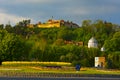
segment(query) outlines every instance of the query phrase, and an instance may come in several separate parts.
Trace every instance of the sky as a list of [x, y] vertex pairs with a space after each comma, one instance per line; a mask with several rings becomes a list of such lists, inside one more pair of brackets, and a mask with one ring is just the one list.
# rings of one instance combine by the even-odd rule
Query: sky
[[9, 23], [14, 25], [20, 21], [27, 19], [31, 19], [31, 23], [35, 23], [34, 24], [41, 21], [41, 22], [45, 22], [53, 17], [53, 19], [62, 19], [67, 21], [68, 20], [78, 24], [79, 25], [81, 25], [83, 20], [90, 20], [94, 21], [97, 20], [101, 20], [111, 22], [115, 24], [120, 24], [120, 0], [0, 0], [0, 24], [7, 24]]

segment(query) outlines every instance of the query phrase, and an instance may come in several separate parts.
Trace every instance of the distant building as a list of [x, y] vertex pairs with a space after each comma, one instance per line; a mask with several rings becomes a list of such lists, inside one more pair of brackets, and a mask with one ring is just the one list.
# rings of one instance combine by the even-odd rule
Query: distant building
[[37, 27], [42, 28], [46, 28], [59, 27], [65, 26], [71, 28], [78, 28], [80, 26], [75, 23], [67, 21], [61, 20], [57, 20], [49, 19], [47, 22], [43, 23], [39, 22], [37, 25]]
[[105, 51], [105, 47], [102, 47], [101, 50], [102, 52]]
[[34, 24], [28, 24], [27, 27], [29, 28], [33, 28], [34, 26]]
[[95, 67], [100, 68], [104, 68], [105, 66], [105, 57], [95, 57]]
[[65, 39], [64, 44], [70, 44], [79, 46], [83, 46], [85, 44], [81, 41], [77, 42], [73, 41], [66, 41]]
[[97, 40], [93, 37], [88, 41], [88, 48], [98, 48], [98, 44]]
[[77, 44], [76, 45], [80, 46], [84, 46], [84, 42], [80, 41], [75, 43]]

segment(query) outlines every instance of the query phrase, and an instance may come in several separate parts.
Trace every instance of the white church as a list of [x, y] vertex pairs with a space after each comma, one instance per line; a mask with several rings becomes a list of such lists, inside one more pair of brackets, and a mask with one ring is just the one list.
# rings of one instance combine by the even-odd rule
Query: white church
[[[88, 48], [98, 48], [98, 44], [97, 40], [93, 37], [88, 41]], [[101, 49], [101, 51], [105, 51], [104, 45]]]
[[93, 37], [88, 41], [88, 48], [98, 48], [98, 44], [97, 40]]

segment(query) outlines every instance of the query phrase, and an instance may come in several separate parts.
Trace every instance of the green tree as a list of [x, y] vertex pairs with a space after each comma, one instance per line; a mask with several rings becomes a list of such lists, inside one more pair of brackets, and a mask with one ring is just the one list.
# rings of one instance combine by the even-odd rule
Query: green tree
[[113, 35], [112, 39], [108, 40], [105, 41], [105, 47], [107, 50], [108, 51], [120, 51], [120, 44], [119, 46], [120, 42], [120, 32], [117, 32]]
[[[89, 67], [93, 67], [94, 66], [94, 59], [95, 57], [100, 55], [100, 50], [98, 48], [89, 48], [88, 49], [86, 48], [86, 51], [85, 54], [86, 54], [86, 57], [84, 57], [85, 59], [83, 62], [85, 61], [85, 62], [88, 62], [88, 63], [84, 64]], [[86, 61], [86, 59], [88, 60]], [[89, 61], [89, 62], [88, 61]]]
[[19, 22], [18, 25], [22, 27], [27, 27], [31, 22], [30, 18], [29, 20], [24, 20]]
[[28, 28], [29, 23], [30, 25], [30, 20], [22, 20], [24, 21], [20, 21], [18, 24], [13, 27], [13, 29], [14, 33], [18, 35], [22, 35], [24, 38], [28, 39], [30, 35], [31, 34], [35, 33], [30, 29], [32, 28]]
[[74, 40], [74, 36], [75, 36], [72, 31], [72, 29], [65, 27], [60, 28], [60, 31], [58, 33], [57, 39], [58, 37], [58, 39], [69, 40]]
[[43, 61], [41, 60], [42, 52], [38, 47], [36, 49], [34, 46], [29, 54], [29, 60], [38, 61]]
[[4, 27], [4, 24], [0, 24], [0, 29], [1, 31]]
[[83, 20], [82, 25], [82, 27], [87, 27], [91, 25], [92, 23], [92, 21], [90, 20]]
[[5, 29], [6, 30], [10, 33], [13, 33], [13, 28], [10, 24], [6, 24]]
[[24, 56], [25, 48], [24, 50], [25, 46], [24, 44], [21, 40], [20, 37], [14, 34], [9, 33], [5, 30], [0, 30], [0, 46], [1, 44], [0, 49], [0, 53], [1, 57], [0, 55], [1, 59], [0, 57], [1, 61], [1, 62], [7, 60], [11, 60], [9, 61], [16, 60], [22, 60]]
[[84, 41], [85, 31], [84, 32], [83, 28], [76, 28], [73, 32], [75, 36], [74, 36], [76, 39], [76, 41]]
[[120, 69], [120, 51], [116, 51], [118, 52], [113, 52], [108, 55], [107, 64], [107, 68], [109, 68]]
[[72, 53], [68, 53], [67, 55], [66, 53], [66, 61], [69, 62], [73, 62], [73, 60], [76, 60], [76, 55]]

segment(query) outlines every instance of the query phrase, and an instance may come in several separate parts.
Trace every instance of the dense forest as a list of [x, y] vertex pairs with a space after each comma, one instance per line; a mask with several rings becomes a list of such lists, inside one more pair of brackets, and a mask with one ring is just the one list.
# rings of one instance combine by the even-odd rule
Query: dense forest
[[[66, 26], [62, 26], [59, 28], [38, 28], [37, 25], [34, 25], [34, 28], [28, 28], [27, 25], [30, 24], [30, 20], [22, 20], [24, 21], [20, 21], [17, 25], [13, 26], [12, 26], [9, 24], [5, 25], [1, 24], [0, 27], [0, 61], [2, 65], [2, 61], [61, 61], [70, 62], [74, 65], [79, 63], [81, 66], [88, 67], [93, 67], [94, 65], [94, 57], [99, 56], [104, 56], [106, 59], [106, 68], [113, 68], [120, 69], [120, 26], [116, 24], [110, 23], [112, 22], [108, 22], [101, 20], [92, 21], [90, 20], [84, 20], [79, 28], [69, 28]], [[89, 48], [87, 47], [89, 39], [94, 36], [98, 42], [98, 48]], [[66, 44], [65, 41], [76, 42], [83, 42], [83, 45], [77, 45], [72, 43], [70, 44]], [[100, 51], [101, 47], [105, 46], [105, 51]]]

